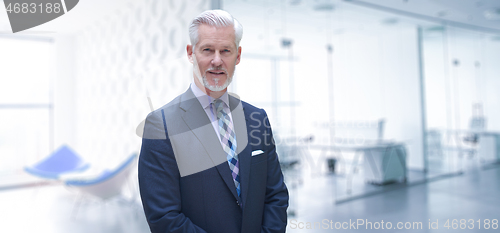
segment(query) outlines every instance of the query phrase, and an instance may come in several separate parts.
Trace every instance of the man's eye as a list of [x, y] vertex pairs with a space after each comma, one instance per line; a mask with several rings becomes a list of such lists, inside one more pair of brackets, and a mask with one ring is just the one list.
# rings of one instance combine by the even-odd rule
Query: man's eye
[[205, 49], [202, 50], [204, 51], [210, 51], [210, 49], [209, 48], [205, 48]]
[[224, 52], [230, 52], [230, 51], [226, 49], [224, 50], [222, 51]]

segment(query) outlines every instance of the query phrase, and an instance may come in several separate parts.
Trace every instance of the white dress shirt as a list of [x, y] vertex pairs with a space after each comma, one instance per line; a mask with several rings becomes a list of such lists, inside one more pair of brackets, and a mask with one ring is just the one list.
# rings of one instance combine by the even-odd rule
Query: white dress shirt
[[[212, 124], [214, 130], [220, 141], [222, 146], [221, 136], [220, 136], [217, 116], [216, 109], [214, 109], [214, 107], [212, 103], [214, 99], [206, 94], [201, 90], [200, 90], [198, 86], [193, 82], [190, 87], [196, 97], [205, 111]], [[229, 116], [230, 120], [230, 124], [233, 124], [231, 112], [229, 106], [229, 100], [227, 90], [219, 99], [223, 100], [224, 105], [223, 106], [224, 110]], [[234, 127], [230, 127], [233, 128], [234, 130]]]

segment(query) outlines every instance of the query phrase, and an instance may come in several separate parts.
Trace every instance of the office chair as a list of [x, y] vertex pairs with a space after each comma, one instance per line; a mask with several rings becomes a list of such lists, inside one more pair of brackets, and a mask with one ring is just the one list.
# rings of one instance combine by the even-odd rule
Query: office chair
[[[65, 180], [64, 184], [70, 189], [78, 191], [81, 196], [80, 201], [75, 203], [72, 216], [75, 216], [78, 210], [81, 200], [87, 195], [98, 198], [103, 201], [106, 201], [114, 197], [119, 196], [122, 192], [123, 186], [127, 183], [129, 176], [132, 172], [137, 160], [137, 154], [135, 153], [126, 159], [123, 163], [113, 170], [106, 169], [100, 172], [97, 176], [91, 177], [75, 177]], [[133, 196], [135, 193], [133, 190], [132, 192]], [[132, 199], [133, 202], [134, 197]]]
[[486, 128], [486, 120], [483, 114], [482, 107], [481, 103], [477, 103], [473, 105], [473, 115], [470, 119], [469, 123], [469, 127], [470, 133], [467, 134], [463, 139], [464, 144], [468, 145], [468, 146], [472, 147], [472, 152], [469, 153], [470, 158], [471, 157], [476, 153], [479, 140], [479, 133], [483, 132]]
[[78, 172], [82, 172], [88, 169], [90, 165], [86, 162], [68, 146], [64, 145], [47, 157], [41, 161], [31, 166], [27, 166], [23, 169], [30, 174], [39, 177], [47, 179], [52, 179], [56, 180], [60, 178], [61, 175], [69, 173]]

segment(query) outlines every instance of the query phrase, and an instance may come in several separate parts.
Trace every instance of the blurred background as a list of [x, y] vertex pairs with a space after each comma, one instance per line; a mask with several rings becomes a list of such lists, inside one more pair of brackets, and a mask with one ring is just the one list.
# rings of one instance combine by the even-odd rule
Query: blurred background
[[[185, 49], [189, 41], [187, 29], [192, 18], [207, 9], [225, 9], [243, 24], [242, 57], [229, 91], [238, 94], [243, 100], [266, 110], [272, 126], [280, 160], [290, 194], [289, 220], [297, 222], [319, 222], [324, 219], [347, 221], [356, 217], [400, 221], [422, 221], [425, 229], [428, 219], [463, 218], [483, 219], [495, 217], [492, 205], [498, 204], [500, 144], [500, 0], [173, 0], [84, 0], [65, 15], [37, 27], [13, 34], [5, 11], [0, 11], [0, 204], [0, 232], [148, 232], [138, 192], [136, 160], [142, 142], [136, 131], [139, 124], [152, 109], [158, 108], [186, 90], [192, 81], [192, 65], [187, 61]], [[297, 224], [288, 224], [289, 232], [302, 231]], [[447, 213], [436, 209], [451, 208]], [[311, 232], [324, 230], [316, 226]]]

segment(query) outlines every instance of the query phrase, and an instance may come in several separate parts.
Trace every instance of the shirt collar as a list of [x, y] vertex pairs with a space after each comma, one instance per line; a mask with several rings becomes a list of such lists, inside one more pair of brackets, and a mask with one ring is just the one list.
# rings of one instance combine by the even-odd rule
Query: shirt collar
[[[192, 82], [190, 87], [194, 94], [197, 98], [204, 109], [208, 108], [213, 101], [214, 99], [206, 94], [193, 82]], [[218, 99], [220, 99], [224, 102], [227, 107], [229, 107], [228, 91], [227, 93], [227, 91]]]

